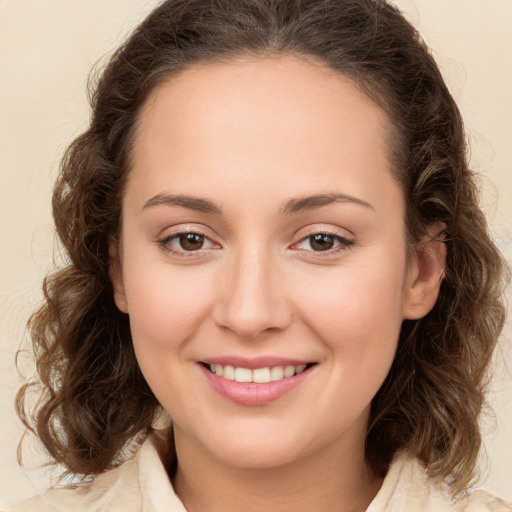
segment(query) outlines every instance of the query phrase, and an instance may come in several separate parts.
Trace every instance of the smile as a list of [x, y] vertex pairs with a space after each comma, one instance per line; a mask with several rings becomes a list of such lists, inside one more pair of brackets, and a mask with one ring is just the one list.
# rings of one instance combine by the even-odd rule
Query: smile
[[283, 366], [265, 367], [250, 369], [242, 367], [236, 367], [231, 365], [211, 364], [207, 366], [210, 371], [216, 375], [224, 379], [241, 383], [261, 383], [261, 384], [278, 381], [295, 376], [301, 373], [309, 366], [305, 364]]
[[301, 386], [315, 370], [317, 362], [309, 363], [301, 361], [280, 361], [274, 358], [257, 360], [251, 360], [232, 358], [220, 358], [202, 363], [198, 365], [211, 388], [225, 399], [235, 403], [247, 406], [260, 406], [265, 405], [285, 396], [293, 390]]

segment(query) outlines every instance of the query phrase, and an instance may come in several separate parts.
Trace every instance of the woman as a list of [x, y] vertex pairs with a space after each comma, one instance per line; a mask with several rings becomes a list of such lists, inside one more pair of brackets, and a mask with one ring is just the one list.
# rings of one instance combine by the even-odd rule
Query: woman
[[[436, 65], [417, 34], [394, 7], [379, 1], [182, 0], [162, 3], [112, 58], [95, 88], [90, 128], [69, 147], [53, 197], [56, 229], [69, 255], [69, 265], [46, 279], [46, 303], [30, 322], [44, 393], [36, 412], [25, 414], [21, 390], [18, 406], [27, 426], [35, 429], [52, 457], [72, 474], [96, 478], [73, 489], [57, 489], [19, 506], [16, 510], [292, 510], [510, 510], [505, 503], [484, 493], [465, 494], [473, 478], [480, 437], [477, 421], [482, 405], [487, 367], [505, 317], [501, 300], [504, 263], [489, 237], [466, 158], [461, 118]], [[173, 424], [163, 427], [157, 418], [168, 413]]]

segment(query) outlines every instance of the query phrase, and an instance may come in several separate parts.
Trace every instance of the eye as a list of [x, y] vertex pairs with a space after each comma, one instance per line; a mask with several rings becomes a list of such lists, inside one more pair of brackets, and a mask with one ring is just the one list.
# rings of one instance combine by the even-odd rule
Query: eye
[[352, 245], [354, 242], [340, 235], [328, 233], [314, 233], [302, 239], [299, 243], [295, 245], [296, 248], [308, 251], [323, 252], [342, 250]]
[[205, 249], [214, 248], [216, 245], [206, 236], [202, 234], [194, 232], [181, 232], [165, 237], [157, 243], [166, 251], [178, 253], [189, 252], [197, 252]]

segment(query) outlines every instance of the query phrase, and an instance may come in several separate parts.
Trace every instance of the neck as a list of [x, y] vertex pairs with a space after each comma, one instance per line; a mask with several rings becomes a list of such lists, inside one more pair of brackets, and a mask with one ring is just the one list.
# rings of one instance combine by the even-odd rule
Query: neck
[[364, 455], [364, 441], [348, 450], [330, 445], [323, 450], [281, 466], [269, 468], [242, 468], [225, 463], [207, 452], [193, 440], [184, 435], [175, 426], [176, 450], [178, 464], [174, 480], [175, 490], [189, 512], [237, 512], [242, 509], [246, 512], [259, 512], [271, 510], [275, 512], [288, 511], [296, 512], [322, 510], [333, 510], [347, 512], [364, 512], [380, 488], [383, 480], [374, 474], [366, 463]]

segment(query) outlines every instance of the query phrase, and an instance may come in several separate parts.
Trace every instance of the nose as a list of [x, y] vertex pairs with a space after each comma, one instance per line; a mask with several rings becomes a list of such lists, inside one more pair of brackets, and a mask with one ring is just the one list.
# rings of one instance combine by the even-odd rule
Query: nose
[[274, 257], [261, 247], [252, 247], [236, 255], [227, 265], [227, 270], [220, 278], [218, 299], [214, 311], [214, 319], [217, 325], [234, 333], [239, 337], [245, 339], [254, 339], [264, 333], [283, 330], [290, 324], [292, 317], [291, 307], [285, 295], [283, 288], [283, 275], [279, 265]]

